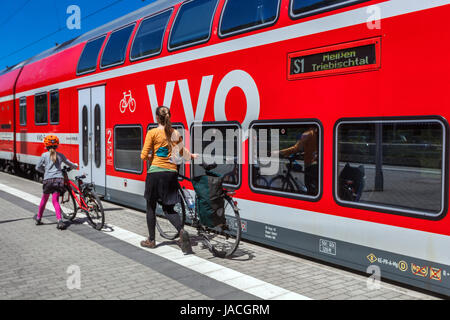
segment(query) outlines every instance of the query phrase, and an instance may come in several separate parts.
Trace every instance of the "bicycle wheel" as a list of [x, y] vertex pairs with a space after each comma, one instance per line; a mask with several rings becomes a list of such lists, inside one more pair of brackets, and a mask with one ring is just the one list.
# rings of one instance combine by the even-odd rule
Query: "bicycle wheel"
[[233, 255], [238, 247], [241, 238], [242, 228], [239, 210], [231, 197], [225, 197], [225, 206], [224, 211], [226, 219], [226, 226], [219, 226], [212, 229], [208, 227], [208, 240], [210, 244], [210, 248], [215, 257], [227, 258]]
[[296, 189], [293, 183], [288, 179], [284, 176], [280, 175], [271, 180], [269, 184], [271, 188], [282, 191], [289, 192], [296, 192]]
[[89, 210], [86, 214], [91, 226], [97, 230], [101, 230], [103, 228], [105, 220], [105, 216], [103, 207], [101, 202], [98, 196], [97, 195], [94, 191], [90, 191], [85, 199], [87, 207], [89, 208]]
[[66, 187], [66, 191], [65, 192], [60, 198], [60, 203], [61, 207], [62, 215], [66, 220], [73, 221], [76, 216], [78, 209], [77, 203], [72, 193], [72, 189], [70, 187]]
[[[164, 217], [167, 219], [156, 219], [156, 226], [159, 232], [162, 237], [169, 240], [173, 240], [178, 237], [178, 231], [167, 218], [166, 214], [164, 212]], [[179, 191], [180, 197], [180, 202], [174, 206], [174, 210], [180, 218], [181, 222], [181, 227], [184, 227], [186, 215], [186, 207], [185, 200], [184, 196], [181, 191]], [[161, 212], [163, 212], [161, 205], [158, 204], [157, 209]]]
[[267, 179], [263, 177], [257, 177], [255, 181], [256, 188], [257, 187], [267, 188], [269, 187], [269, 183]]

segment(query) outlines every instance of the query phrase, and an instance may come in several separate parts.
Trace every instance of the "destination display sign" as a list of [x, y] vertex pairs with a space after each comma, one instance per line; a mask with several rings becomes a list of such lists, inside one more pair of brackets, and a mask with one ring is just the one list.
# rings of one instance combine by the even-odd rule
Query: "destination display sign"
[[365, 40], [342, 45], [298, 52], [288, 55], [288, 79], [295, 79], [344, 73], [364, 71], [374, 69], [379, 67], [379, 42], [375, 40]]

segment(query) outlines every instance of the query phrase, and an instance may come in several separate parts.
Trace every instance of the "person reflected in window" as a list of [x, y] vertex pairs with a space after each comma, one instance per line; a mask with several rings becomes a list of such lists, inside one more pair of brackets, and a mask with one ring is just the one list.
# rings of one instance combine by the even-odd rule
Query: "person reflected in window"
[[295, 145], [285, 149], [279, 151], [279, 155], [283, 157], [287, 157], [293, 154], [298, 153], [303, 150], [304, 154], [304, 164], [305, 168], [304, 173], [304, 182], [307, 189], [307, 194], [312, 195], [316, 195], [318, 191], [318, 128], [314, 126], [309, 128], [300, 136]]

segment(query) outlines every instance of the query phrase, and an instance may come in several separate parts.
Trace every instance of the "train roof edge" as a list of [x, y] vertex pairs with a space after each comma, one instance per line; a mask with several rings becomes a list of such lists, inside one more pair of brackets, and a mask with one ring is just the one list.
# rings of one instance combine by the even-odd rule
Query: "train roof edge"
[[79, 36], [69, 40], [52, 48], [46, 50], [34, 56], [12, 66], [0, 70], [0, 76], [34, 62], [38, 61], [61, 51], [102, 35], [133, 22], [139, 19], [153, 14], [168, 8], [184, 1], [185, 0], [158, 0], [144, 7], [143, 7], [103, 25], [87, 32]]

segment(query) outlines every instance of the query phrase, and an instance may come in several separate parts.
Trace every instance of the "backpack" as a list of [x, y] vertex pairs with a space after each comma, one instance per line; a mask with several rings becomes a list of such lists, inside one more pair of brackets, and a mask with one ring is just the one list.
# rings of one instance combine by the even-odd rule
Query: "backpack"
[[213, 228], [221, 224], [226, 224], [224, 209], [224, 204], [223, 177], [215, 175], [203, 175], [192, 179], [192, 183], [196, 194], [197, 202], [196, 204], [200, 222], [207, 227]]
[[[358, 167], [353, 167], [347, 162], [345, 166], [341, 172], [339, 176], [339, 187], [338, 192], [340, 198], [344, 200], [353, 201], [359, 201], [363, 192], [365, 184], [365, 172], [363, 164]], [[351, 181], [351, 185], [347, 184]]]

